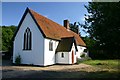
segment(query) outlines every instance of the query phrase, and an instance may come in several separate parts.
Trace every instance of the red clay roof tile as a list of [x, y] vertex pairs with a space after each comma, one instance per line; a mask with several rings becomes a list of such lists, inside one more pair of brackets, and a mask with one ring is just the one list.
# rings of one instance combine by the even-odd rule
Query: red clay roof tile
[[30, 9], [29, 9], [32, 15], [35, 19], [40, 27], [40, 28], [43, 32], [47, 38], [53, 38], [51, 39], [61, 40], [61, 38], [66, 37], [73, 37], [74, 36], [76, 40], [77, 45], [86, 46], [86, 45], [79, 35], [74, 32], [70, 30], [68, 30], [64, 27], [57, 23], [45, 17]]

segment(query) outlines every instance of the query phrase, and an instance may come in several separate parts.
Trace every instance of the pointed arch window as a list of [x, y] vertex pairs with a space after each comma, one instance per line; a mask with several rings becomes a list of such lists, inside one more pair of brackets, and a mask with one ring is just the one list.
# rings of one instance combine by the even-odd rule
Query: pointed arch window
[[31, 34], [30, 28], [27, 28], [24, 33], [24, 43], [23, 50], [31, 50], [32, 42], [32, 32]]

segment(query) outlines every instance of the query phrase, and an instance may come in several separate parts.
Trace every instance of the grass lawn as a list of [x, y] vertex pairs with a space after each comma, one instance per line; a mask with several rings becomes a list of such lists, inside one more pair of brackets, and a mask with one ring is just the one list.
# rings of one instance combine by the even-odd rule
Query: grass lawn
[[112, 68], [118, 69], [118, 67], [120, 60], [88, 60], [81, 62], [83, 63], [95, 66], [99, 66], [103, 67]]
[[83, 61], [82, 63], [94, 66], [95, 67], [97, 68], [91, 72], [87, 73], [89, 74], [85, 76], [88, 78], [119, 78], [120, 68], [119, 64], [120, 60], [90, 60], [86, 61]]

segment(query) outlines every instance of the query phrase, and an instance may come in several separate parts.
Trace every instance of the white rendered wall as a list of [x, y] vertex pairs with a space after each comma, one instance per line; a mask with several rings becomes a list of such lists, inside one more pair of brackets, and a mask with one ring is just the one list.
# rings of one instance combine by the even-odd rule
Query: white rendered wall
[[74, 63], [78, 62], [77, 61], [76, 56], [76, 51], [74, 43], [73, 44], [71, 51], [69, 53], [69, 64], [72, 64], [72, 50], [74, 53]]
[[[38, 65], [42, 65], [40, 66], [44, 65], [43, 60], [44, 46], [44, 39], [40, 31], [34, 22], [32, 18], [28, 12], [22, 24], [21, 25], [19, 30], [15, 38], [14, 42], [13, 57], [13, 63], [15, 63], [15, 60], [16, 56], [20, 55], [21, 57], [21, 63], [24, 64], [29, 64]], [[23, 50], [24, 33], [27, 27], [29, 27], [32, 33], [32, 50]]]
[[44, 66], [49, 65], [55, 64], [55, 51], [57, 47], [59, 42], [55, 40], [52, 40], [53, 44], [53, 51], [50, 51], [49, 48], [49, 41], [50, 43], [51, 39], [46, 39], [45, 37], [44, 42], [44, 46], [45, 44], [44, 49]]
[[[63, 64], [69, 64], [69, 52], [58, 52], [56, 54], [56, 63]], [[64, 54], [64, 57], [62, 57], [62, 53]]]
[[81, 59], [80, 55], [83, 53], [84, 49], [86, 49], [86, 47], [81, 46], [77, 46], [78, 51], [76, 52], [77, 56], [76, 54], [77, 58], [80, 58]]
[[[56, 55], [56, 63], [63, 64], [72, 64], [72, 50], [74, 53], [74, 63], [76, 63], [76, 56], [75, 52], [76, 52], [74, 44], [74, 42], [72, 48], [70, 52], [57, 52]], [[64, 57], [61, 57], [62, 53], [64, 53]]]

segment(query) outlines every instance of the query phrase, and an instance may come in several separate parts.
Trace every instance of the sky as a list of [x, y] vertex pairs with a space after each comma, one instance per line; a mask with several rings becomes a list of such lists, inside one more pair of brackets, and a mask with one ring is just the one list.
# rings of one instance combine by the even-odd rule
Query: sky
[[[2, 2], [2, 25], [10, 26], [11, 25], [15, 25], [17, 26], [19, 24], [20, 20], [22, 17], [25, 11], [25, 10], [27, 7], [44, 16], [60, 24], [61, 25], [63, 25], [63, 20], [68, 19], [70, 23], [73, 23], [77, 21], [77, 22], [84, 23], [84, 14], [88, 14], [86, 8], [85, 9], [84, 5], [88, 5], [88, 3], [86, 2]], [[87, 34], [83, 32], [82, 29], [80, 29], [81, 35], [84, 36]]]

